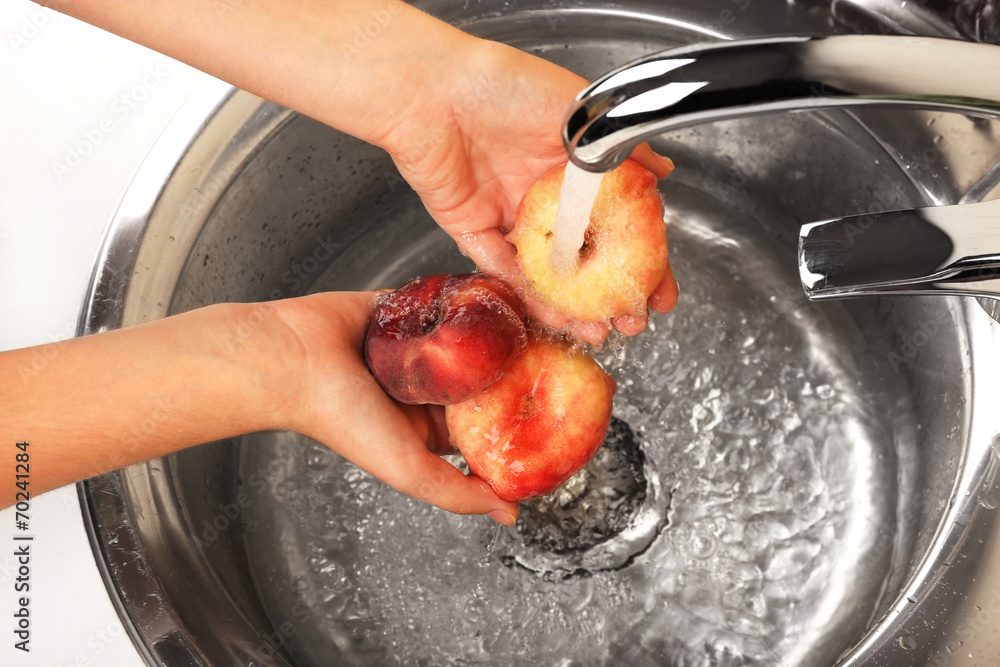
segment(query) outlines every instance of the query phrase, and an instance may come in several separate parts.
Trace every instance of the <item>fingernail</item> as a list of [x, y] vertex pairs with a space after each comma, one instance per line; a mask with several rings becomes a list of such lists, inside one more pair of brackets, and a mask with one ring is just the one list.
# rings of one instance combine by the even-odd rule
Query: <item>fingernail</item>
[[659, 154], [655, 154], [660, 164], [665, 171], [669, 174], [674, 168], [674, 163], [670, 159], [660, 155]]
[[501, 524], [507, 526], [513, 526], [516, 522], [516, 517], [505, 511], [501, 510], [495, 510], [488, 513], [487, 516]]

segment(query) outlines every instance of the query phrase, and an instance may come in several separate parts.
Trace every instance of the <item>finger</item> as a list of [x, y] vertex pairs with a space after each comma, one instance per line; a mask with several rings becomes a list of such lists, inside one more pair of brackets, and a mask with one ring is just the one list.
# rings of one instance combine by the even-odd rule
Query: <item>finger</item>
[[613, 318], [612, 323], [615, 329], [627, 336], [633, 336], [642, 332], [647, 327], [647, 312], [631, 314]]
[[663, 277], [648, 299], [649, 306], [655, 311], [661, 313], [666, 313], [671, 311], [677, 304], [679, 288], [673, 276], [671, 267], [668, 263]]
[[568, 326], [569, 320], [568, 316], [552, 307], [529, 295], [521, 293], [521, 297], [525, 307], [528, 316], [532, 319], [546, 326], [556, 329], [564, 329]]
[[445, 410], [444, 406], [438, 405], [426, 405], [424, 406], [407, 406], [424, 410], [429, 423], [428, 428], [431, 436], [427, 444], [428, 449], [436, 454], [441, 455], [455, 454], [459, 451], [451, 444], [445, 417]]
[[[472, 475], [466, 476], [453, 466], [434, 455], [458, 453], [451, 443], [449, 438], [444, 406], [434, 405], [414, 406], [405, 404], [403, 411], [418, 420], [423, 420], [428, 435], [426, 445], [428, 452], [432, 454], [430, 459], [417, 449], [414, 455], [417, 464], [411, 467], [411, 473], [405, 482], [411, 490], [395, 488], [426, 502], [458, 514], [486, 514], [500, 523], [510, 526], [516, 522], [518, 511], [517, 504], [500, 499], [485, 481]], [[484, 511], [478, 507], [476, 496], [485, 496], [487, 507], [493, 507]]]
[[594, 346], [601, 346], [607, 338], [610, 331], [608, 325], [602, 322], [585, 322], [574, 320], [570, 320], [563, 328], [571, 334], [576, 339]]
[[398, 486], [390, 483], [395, 488], [420, 500], [457, 514], [487, 514], [500, 523], [510, 526], [517, 522], [518, 504], [500, 499], [489, 485], [478, 477], [463, 474], [459, 469], [425, 449], [422, 453], [416, 453], [407, 460], [407, 474]]
[[486, 483], [474, 477], [469, 477], [428, 449], [428, 445], [440, 449], [445, 436], [432, 413], [421, 406], [401, 406], [384, 393], [358, 359], [355, 366], [328, 380], [337, 387], [326, 394], [328, 405], [352, 405], [350, 412], [334, 421], [321, 415], [314, 420], [315, 427], [303, 432], [327, 445], [352, 462], [399, 491], [451, 512], [463, 514], [487, 514], [508, 526], [516, 520], [517, 508], [515, 504], [500, 499]]
[[659, 155], [652, 150], [648, 143], [644, 142], [633, 150], [630, 159], [634, 160], [653, 173], [659, 178], [663, 178], [669, 175], [674, 168], [672, 161], [668, 158]]
[[499, 228], [491, 228], [476, 232], [464, 233], [454, 239], [462, 253], [471, 259], [483, 272], [500, 279], [511, 285], [517, 285], [519, 281], [519, 275], [516, 263], [516, 253], [513, 245], [505, 240]]

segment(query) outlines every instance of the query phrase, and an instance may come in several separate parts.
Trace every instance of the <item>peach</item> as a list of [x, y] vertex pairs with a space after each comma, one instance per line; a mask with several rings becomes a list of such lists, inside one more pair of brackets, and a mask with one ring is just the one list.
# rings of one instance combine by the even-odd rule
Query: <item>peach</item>
[[517, 249], [517, 263], [534, 296], [547, 305], [579, 321], [605, 322], [617, 317], [646, 315], [648, 299], [667, 271], [667, 245], [662, 203], [657, 187], [657, 176], [634, 161], [626, 160], [620, 167], [605, 174], [592, 209], [575, 270], [565, 271], [555, 267], [551, 258], [555, 232], [554, 226], [565, 166], [553, 168], [531, 186], [520, 203], [513, 228], [506, 237]]
[[550, 493], [591, 460], [604, 440], [610, 420], [615, 383], [591, 356], [562, 342], [531, 336], [524, 352], [499, 380], [483, 392], [462, 403], [446, 406], [445, 413], [451, 440], [464, 456], [472, 473], [489, 483], [499, 497], [513, 502]]
[[462, 402], [481, 392], [495, 382], [523, 351], [527, 340], [524, 316], [520, 303], [511, 290], [498, 280], [481, 274], [443, 275], [417, 278], [379, 299], [371, 316], [364, 346], [365, 359], [373, 375], [387, 393], [400, 402], [412, 404], [450, 404]]

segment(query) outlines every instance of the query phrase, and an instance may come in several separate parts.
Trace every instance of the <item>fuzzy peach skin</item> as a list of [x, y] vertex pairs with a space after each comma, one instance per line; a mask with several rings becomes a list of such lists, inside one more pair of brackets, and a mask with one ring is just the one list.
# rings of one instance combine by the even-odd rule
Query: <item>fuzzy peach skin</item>
[[374, 308], [366, 336], [365, 349], [366, 362], [378, 382], [389, 395], [402, 403], [446, 405], [466, 400], [482, 391], [498, 379], [520, 354], [526, 343], [527, 334], [521, 305], [511, 290], [497, 279], [481, 274], [434, 275], [416, 278], [396, 290], [381, 297]]
[[572, 348], [564, 342], [532, 337], [522, 355], [504, 375], [484, 392], [465, 402], [444, 407], [451, 443], [460, 450], [474, 475], [486, 481], [501, 499], [514, 502], [550, 493], [590, 461], [603, 443], [610, 420], [615, 382], [590, 355]]
[[648, 300], [668, 271], [667, 245], [662, 203], [657, 188], [657, 176], [632, 160], [626, 160], [620, 167], [604, 175], [591, 215], [576, 272], [564, 273], [554, 267], [550, 259], [554, 238], [554, 226], [565, 166], [556, 167], [544, 175], [529, 188], [518, 209], [514, 227], [506, 238], [517, 248], [517, 264], [536, 298], [577, 320], [587, 322], [605, 322], [624, 317], [645, 318]]

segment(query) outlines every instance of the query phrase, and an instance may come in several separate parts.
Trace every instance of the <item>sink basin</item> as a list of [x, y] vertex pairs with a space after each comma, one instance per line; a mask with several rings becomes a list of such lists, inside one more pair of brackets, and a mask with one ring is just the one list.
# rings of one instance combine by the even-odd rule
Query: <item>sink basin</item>
[[[79, 489], [99, 565], [134, 642], [151, 665], [488, 664], [770, 665], [957, 664], [959, 651], [991, 664], [1000, 657], [991, 629], [1000, 604], [1000, 546], [994, 536], [1000, 489], [996, 481], [998, 327], [975, 302], [948, 296], [809, 303], [798, 284], [796, 245], [800, 223], [834, 216], [954, 202], [1000, 155], [995, 124], [939, 113], [872, 110], [824, 112], [726, 121], [659, 136], [651, 143], [678, 166], [662, 184], [672, 263], [682, 289], [678, 307], [632, 340], [612, 339], [597, 355], [619, 384], [612, 433], [597, 460], [552, 496], [524, 503], [518, 527], [502, 530], [483, 517], [457, 517], [402, 496], [302, 435], [269, 431], [205, 445], [84, 482]], [[473, 269], [434, 223], [382, 151], [280, 107], [214, 81], [196, 92], [151, 151], [111, 220], [81, 324], [82, 334], [124, 326], [219, 302], [279, 299], [316, 291], [391, 288], [414, 276]], [[591, 78], [646, 53], [699, 40], [823, 30], [826, 16], [788, 3], [676, 2], [620, 2], [605, 7], [524, 0], [495, 11], [488, 3], [420, 3], [422, 7], [477, 34], [536, 53]]]

